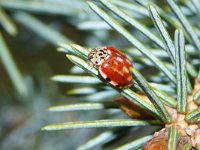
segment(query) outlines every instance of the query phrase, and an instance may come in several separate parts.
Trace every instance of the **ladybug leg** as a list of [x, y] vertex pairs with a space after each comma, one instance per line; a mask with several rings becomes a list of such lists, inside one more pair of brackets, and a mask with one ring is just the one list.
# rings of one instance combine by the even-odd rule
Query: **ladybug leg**
[[98, 66], [94, 64], [91, 62], [89, 62], [88, 65], [91, 69], [93, 68], [97, 68], [98, 70]]
[[111, 81], [111, 79], [107, 77], [104, 79], [109, 82]]

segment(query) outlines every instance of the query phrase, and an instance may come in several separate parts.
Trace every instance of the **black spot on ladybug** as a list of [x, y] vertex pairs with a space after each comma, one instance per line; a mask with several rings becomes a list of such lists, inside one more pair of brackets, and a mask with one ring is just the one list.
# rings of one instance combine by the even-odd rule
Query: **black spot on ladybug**
[[104, 59], [104, 57], [99, 57], [102, 59]]
[[110, 78], [106, 77], [106, 79], [105, 77], [106, 81], [109, 81], [107, 82], [111, 81]]
[[100, 53], [99, 52], [99, 56], [102, 56], [104, 54]]
[[106, 54], [106, 51], [103, 51], [103, 54]]
[[97, 60], [95, 63], [98, 64]]

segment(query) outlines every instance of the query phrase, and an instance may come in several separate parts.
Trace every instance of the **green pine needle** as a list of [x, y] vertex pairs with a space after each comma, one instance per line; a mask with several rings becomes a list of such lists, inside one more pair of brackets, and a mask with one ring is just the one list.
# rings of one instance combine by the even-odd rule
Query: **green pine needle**
[[[76, 149], [78, 150], [82, 150], [95, 149], [96, 146], [103, 145], [103, 144], [108, 142], [112, 140], [116, 137], [116, 135], [113, 130], [113, 129], [108, 130], [110, 131], [106, 131], [100, 134], [95, 137], [94, 137], [85, 143], [81, 145]], [[119, 132], [118, 130], [120, 129], [115, 129], [117, 133], [118, 132]]]
[[[82, 11], [83, 10], [79, 9], [81, 7], [72, 7], [76, 5], [71, 5], [66, 3], [62, 3], [51, 1], [38, 1], [30, 0], [26, 1], [22, 0], [1, 0], [0, 3], [1, 7], [6, 8], [12, 9], [23, 10], [40, 13], [54, 14], [65, 15], [73, 15], [77, 14], [77, 13]], [[84, 4], [83, 2], [82, 4]], [[79, 2], [80, 4], [80, 1]], [[69, 9], [66, 9], [67, 8]]]
[[176, 16], [185, 30], [189, 36], [190, 38], [193, 42], [197, 49], [200, 51], [200, 40], [199, 40], [197, 35], [194, 31], [194, 29], [192, 27], [190, 23], [184, 15], [180, 9], [173, 0], [166, 0], [166, 1], [172, 10], [173, 12]]
[[191, 150], [192, 148], [193, 147], [189, 144], [186, 144], [184, 145], [182, 150]]
[[152, 135], [148, 135], [148, 136], [143, 137], [128, 143], [119, 147], [115, 148], [115, 150], [128, 150], [141, 148], [143, 145], [153, 137]]
[[194, 101], [198, 104], [200, 104], [200, 88], [195, 94], [193, 98]]
[[77, 129], [94, 128], [104, 128], [121, 127], [129, 127], [138, 126], [155, 125], [159, 125], [161, 124], [157, 121], [148, 121], [127, 119], [112, 119], [110, 120], [105, 120], [87, 121], [73, 122], [69, 122], [54, 124], [48, 125], [42, 128], [42, 130], [60, 130], [73, 129]]
[[171, 120], [169, 115], [165, 107], [157, 95], [153, 90], [152, 88], [147, 82], [141, 74], [134, 68], [133, 69], [132, 67], [131, 72], [134, 78], [139, 85], [143, 90], [148, 97], [149, 99], [155, 107], [157, 111], [158, 111], [163, 122], [170, 122]]
[[69, 60], [73, 62], [73, 63], [77, 65], [84, 70], [91, 74], [95, 76], [98, 76], [98, 72], [97, 69], [96, 69], [89, 64], [84, 60], [76, 56], [72, 55], [66, 55]]
[[65, 83], [80, 84], [80, 83], [83, 84], [96, 84], [94, 85], [99, 84], [102, 82], [100, 80], [96, 78], [91, 76], [71, 75], [53, 75], [55, 76], [51, 77], [51, 80], [58, 82]]
[[175, 39], [176, 57], [176, 67], [177, 85], [177, 92], [178, 110], [179, 112], [186, 113], [187, 111], [187, 85], [186, 80], [187, 82], [186, 68], [185, 53], [184, 36], [182, 31], [180, 30], [176, 30], [175, 35]]
[[140, 14], [142, 16], [143, 15], [144, 16], [148, 16], [149, 15], [148, 12], [145, 7], [138, 5], [134, 3], [121, 0], [117, 0], [116, 2], [116, 0], [112, 0], [112, 3], [119, 6], [120, 7], [125, 9], [123, 10], [129, 10], [134, 13]]
[[120, 95], [121, 94], [114, 90], [107, 90], [98, 92], [85, 96], [79, 97], [81, 98], [75, 97], [81, 101], [95, 102], [99, 102], [99, 101], [103, 102], [110, 101], [110, 100], [118, 98]]
[[15, 36], [18, 32], [17, 28], [14, 22], [13, 21], [6, 13], [1, 7], [0, 10], [0, 22], [3, 27], [7, 32], [8, 33], [13, 36]]
[[176, 150], [177, 148], [178, 141], [179, 137], [178, 132], [176, 128], [177, 127], [173, 125], [173, 127], [172, 125], [169, 129], [168, 136], [168, 141], [167, 150]]
[[200, 107], [198, 107], [198, 108], [194, 110], [188, 114], [187, 114], [185, 119], [189, 122], [191, 123], [200, 121]]
[[1, 34], [0, 32], [0, 58], [5, 67], [5, 69], [6, 69], [17, 92], [22, 96], [27, 96], [28, 94], [27, 87], [25, 83], [25, 81], [20, 71], [16, 65], [8, 47], [7, 46], [2, 35]]
[[164, 25], [161, 19], [153, 5], [154, 4], [149, 3], [149, 12], [154, 23], [154, 24], [156, 27], [162, 39], [162, 41], [163, 41], [166, 48], [166, 50], [168, 53], [170, 57], [172, 62], [173, 62], [174, 65], [175, 63], [175, 49], [172, 41], [170, 36], [169, 35], [169, 34], [164, 26]]
[[153, 90], [163, 103], [173, 108], [176, 108], [177, 105], [177, 101], [173, 98], [167, 94], [155, 88], [153, 88]]
[[97, 89], [95, 87], [91, 87], [83, 86], [85, 87], [81, 87], [75, 88], [73, 90], [73, 88], [67, 91], [66, 94], [71, 95], [75, 95], [73, 96], [78, 95], [86, 95], [91, 94], [97, 92]]
[[196, 150], [200, 150], [200, 144], [196, 144]]
[[82, 111], [95, 110], [99, 110], [111, 108], [118, 108], [120, 107], [116, 104], [118, 103], [112, 102], [107, 102], [103, 103], [79, 103], [71, 104], [56, 106], [51, 107], [47, 110], [54, 112], [58, 112], [73, 111]]

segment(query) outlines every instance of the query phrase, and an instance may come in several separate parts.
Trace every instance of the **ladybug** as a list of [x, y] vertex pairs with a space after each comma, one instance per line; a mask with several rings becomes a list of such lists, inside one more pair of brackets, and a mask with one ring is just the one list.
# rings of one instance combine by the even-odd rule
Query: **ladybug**
[[130, 72], [130, 68], [134, 66], [132, 64], [130, 61], [125, 55], [115, 48], [111, 46], [106, 46], [104, 47], [97, 47], [91, 50], [92, 51], [88, 54], [88, 58], [92, 65], [97, 68], [100, 76], [112, 85], [116, 87], [123, 88], [129, 87], [131, 85], [133, 78]]

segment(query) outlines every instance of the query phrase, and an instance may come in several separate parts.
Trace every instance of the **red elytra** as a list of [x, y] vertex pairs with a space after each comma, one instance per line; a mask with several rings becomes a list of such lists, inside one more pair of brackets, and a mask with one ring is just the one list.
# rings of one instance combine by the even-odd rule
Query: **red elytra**
[[130, 86], [132, 82], [133, 79], [131, 74], [130, 72], [130, 68], [134, 66], [132, 64], [125, 55], [115, 48], [111, 46], [106, 46], [108, 47], [97, 47], [95, 48], [89, 53], [88, 58], [93, 65], [97, 68], [101, 77], [108, 81], [111, 85], [121, 88], [125, 88]]

